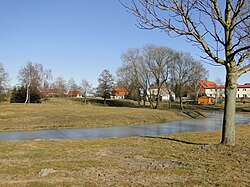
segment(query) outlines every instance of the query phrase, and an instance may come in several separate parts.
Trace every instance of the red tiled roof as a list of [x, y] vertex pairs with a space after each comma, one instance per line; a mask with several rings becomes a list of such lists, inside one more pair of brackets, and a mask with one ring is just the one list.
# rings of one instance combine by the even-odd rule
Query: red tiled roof
[[80, 93], [79, 91], [70, 91], [69, 90], [68, 95], [72, 96], [76, 95]]
[[[225, 89], [225, 85], [216, 85], [216, 83], [211, 81], [204, 80], [200, 80], [199, 82], [204, 89]], [[250, 88], [250, 84], [248, 83], [247, 83], [243, 85], [237, 85], [237, 88]]]
[[215, 88], [217, 86], [215, 82], [204, 80], [200, 80], [199, 82], [202, 86], [202, 87], [206, 89], [211, 88]]
[[[225, 89], [225, 85], [218, 85], [217, 87], [216, 83], [214, 86], [210, 85], [206, 87], [203, 88], [207, 89]], [[243, 85], [237, 85], [237, 88], [250, 88], [250, 84], [245, 84]], [[211, 82], [210, 80], [209, 82]]]
[[243, 85], [237, 85], [237, 88], [250, 88], [250, 84], [245, 84]]
[[224, 89], [226, 87], [224, 85], [220, 85], [220, 86], [213, 87], [213, 88], [220, 89]]
[[48, 89], [50, 90], [46, 91], [46, 95], [51, 94], [53, 95], [60, 94], [64, 93], [64, 91], [59, 89]]
[[124, 96], [128, 95], [128, 91], [129, 92], [127, 88], [113, 88], [112, 93], [113, 96]]

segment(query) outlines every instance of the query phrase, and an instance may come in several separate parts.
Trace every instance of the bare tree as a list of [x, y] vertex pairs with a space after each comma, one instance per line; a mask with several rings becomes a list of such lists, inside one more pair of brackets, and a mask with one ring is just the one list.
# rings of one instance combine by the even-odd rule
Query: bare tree
[[188, 86], [193, 93], [194, 91], [194, 99], [197, 104], [198, 100], [198, 99], [201, 88], [200, 80], [206, 80], [208, 76], [208, 71], [204, 68], [202, 64], [198, 62], [197, 62], [193, 64], [193, 68], [192, 70], [193, 74], [193, 78], [192, 79], [188, 84]]
[[48, 91], [50, 84], [50, 82], [53, 78], [51, 69], [44, 69], [42, 65], [40, 64], [39, 63], [40, 67], [40, 75], [41, 77], [40, 90], [44, 92]]
[[141, 100], [145, 101], [144, 102], [143, 106], [145, 106], [145, 103], [148, 97], [148, 99], [152, 108], [154, 107], [152, 98], [150, 96], [147, 92], [151, 84], [155, 83], [153, 79], [153, 75], [149, 68], [145, 62], [145, 59], [149, 60], [150, 59], [145, 57], [145, 53], [141, 55], [141, 50], [137, 48], [133, 49], [129, 49], [125, 54], [124, 52], [122, 55], [123, 66], [122, 67], [118, 69], [117, 76], [118, 74], [119, 79], [118, 83], [124, 82], [123, 83], [129, 88], [130, 94], [131, 94], [135, 95], [139, 107], [141, 104]]
[[110, 70], [104, 69], [106, 70], [103, 70], [98, 79], [99, 84], [97, 88], [97, 93], [104, 98], [104, 104], [106, 107], [106, 101], [108, 97], [109, 99], [113, 86], [114, 88], [114, 79], [112, 75], [109, 71]]
[[63, 97], [67, 87], [66, 85], [66, 81], [62, 76], [58, 76], [60, 77], [57, 77], [55, 81], [52, 83], [50, 87], [54, 89], [57, 89], [59, 91], [60, 97]]
[[200, 48], [207, 56], [202, 57], [210, 63], [224, 66], [226, 70], [226, 75], [225, 102], [223, 123], [222, 138], [221, 143], [227, 145], [235, 145], [235, 106], [237, 87], [237, 81], [240, 76], [250, 70], [250, 64], [248, 59], [250, 58], [250, 37], [249, 30], [250, 20], [250, 0], [227, 0], [223, 1], [215, 0], [185, 0], [181, 1], [175, 0], [130, 0], [131, 4], [123, 3], [124, 6], [134, 15], [138, 18], [138, 26], [143, 29], [159, 29], [170, 35], [186, 36], [187, 40]]
[[79, 90], [77, 89], [79, 88], [75, 81], [73, 77], [72, 77], [68, 80], [67, 85], [67, 89], [73, 91]]
[[88, 95], [89, 94], [90, 94], [92, 90], [92, 85], [89, 83], [90, 82], [85, 79], [84, 79], [82, 80], [80, 86], [81, 84], [81, 90], [83, 94], [84, 98], [84, 102], [86, 105], [86, 99]]
[[155, 80], [152, 73], [151, 74], [150, 70], [146, 64], [145, 61], [144, 57], [142, 56], [141, 60], [138, 63], [138, 78], [140, 85], [140, 94], [142, 91], [142, 98], [144, 102], [143, 104], [144, 108], [146, 103], [147, 99], [150, 103], [151, 108], [155, 108], [154, 105], [153, 100], [150, 93], [148, 93], [148, 90], [151, 88], [149, 87], [155, 83]]
[[133, 76], [135, 75], [133, 71], [134, 69], [134, 68], [131, 64], [124, 61], [122, 67], [119, 67], [116, 73], [116, 86], [119, 87], [124, 87], [128, 89], [129, 91], [129, 98], [135, 100], [140, 100], [140, 96], [138, 94], [138, 90], [140, 90], [140, 85], [138, 82], [138, 77]]
[[48, 81], [51, 80], [52, 76], [51, 71], [50, 69], [44, 69], [42, 64], [36, 63], [33, 64], [31, 61], [28, 61], [26, 65], [20, 69], [19, 74], [19, 80], [22, 86], [24, 86], [26, 89], [26, 97], [25, 104], [28, 103], [30, 103], [30, 97], [31, 91], [33, 88], [33, 91], [46, 91], [44, 90], [48, 88]]
[[182, 98], [184, 93], [183, 89], [188, 83], [193, 82], [194, 77], [196, 72], [194, 70], [197, 65], [196, 61], [195, 61], [189, 53], [185, 53], [179, 52], [181, 53], [177, 53], [176, 56], [173, 66], [173, 68], [171, 68], [171, 78], [173, 82], [175, 87], [175, 91], [180, 100], [180, 109], [183, 110], [183, 105]]
[[124, 64], [123, 65], [123, 66], [118, 68], [116, 74], [116, 85], [119, 87], [124, 87], [129, 89], [131, 93], [131, 91], [132, 91], [134, 87], [133, 84], [134, 84], [133, 81], [132, 76], [133, 78], [131, 71], [129, 67]]
[[166, 47], [158, 47], [154, 45], [149, 45], [143, 48], [143, 57], [144, 63], [148, 70], [152, 75], [154, 79], [154, 84], [157, 88], [156, 99], [156, 108], [160, 107], [159, 106], [160, 98], [160, 91], [163, 85], [165, 85], [168, 79], [169, 79], [170, 71], [175, 56], [174, 55], [174, 51]]
[[141, 94], [141, 83], [139, 79], [139, 72], [140, 74], [139, 66], [139, 62], [141, 59], [140, 53], [140, 49], [136, 48], [132, 49], [132, 48], [126, 52], [121, 55], [121, 58], [123, 62], [123, 66], [118, 72], [120, 75], [121, 76], [126, 79], [127, 82], [130, 90], [130, 92], [135, 92], [135, 93], [139, 107], [140, 106]]
[[0, 63], [0, 94], [2, 94], [2, 92], [5, 88], [9, 80], [9, 74], [6, 72], [4, 67], [2, 63]]
[[25, 87], [26, 89], [26, 97], [25, 104], [28, 103], [30, 103], [30, 96], [31, 88], [38, 89], [40, 85], [41, 78], [39, 73], [40, 65], [38, 64], [34, 64], [30, 61], [28, 61], [26, 65], [20, 69], [19, 74], [19, 79], [21, 83], [21, 85]]

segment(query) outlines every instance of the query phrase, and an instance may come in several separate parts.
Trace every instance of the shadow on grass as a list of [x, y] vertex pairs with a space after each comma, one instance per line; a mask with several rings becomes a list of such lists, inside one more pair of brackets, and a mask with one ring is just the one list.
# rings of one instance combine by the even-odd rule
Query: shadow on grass
[[181, 143], [192, 145], [200, 145], [207, 146], [205, 145], [210, 145], [212, 144], [201, 143], [193, 142], [182, 140], [177, 139], [173, 138], [164, 137], [152, 136], [141, 136], [145, 138], [160, 139], [167, 140], [176, 142]]
[[[86, 100], [86, 104], [89, 104], [99, 106], [116, 107], [123, 107], [138, 108], [139, 106], [137, 104], [130, 100], [125, 100], [127, 99], [121, 100], [107, 99], [106, 101], [106, 105], [104, 105], [104, 99], [98, 98], [87, 98]], [[70, 98], [71, 100], [76, 101], [83, 103], [84, 103], [84, 99], [82, 98]]]
[[[112, 107], [125, 107], [138, 108], [138, 105], [126, 100], [115, 100], [107, 99], [106, 101], [106, 105]], [[103, 106], [104, 104], [104, 100], [102, 99], [90, 99], [86, 101], [90, 103], [91, 103], [91, 104]]]

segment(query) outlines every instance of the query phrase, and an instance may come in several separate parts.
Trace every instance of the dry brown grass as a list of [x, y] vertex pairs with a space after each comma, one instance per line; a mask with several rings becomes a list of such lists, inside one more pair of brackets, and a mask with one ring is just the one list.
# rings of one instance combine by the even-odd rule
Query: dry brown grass
[[220, 132], [216, 131], [203, 133], [191, 133], [159, 137], [143, 138], [92, 139], [68, 140], [55, 140], [51, 141], [43, 140], [28, 141], [0, 142], [0, 186], [250, 186], [250, 125], [237, 127], [237, 145], [232, 147], [219, 145], [220, 137]]
[[188, 118], [185, 115], [174, 111], [164, 111], [140, 108], [118, 107], [108, 107], [89, 105], [83, 105], [82, 102], [77, 101], [73, 101], [69, 99], [52, 99], [52, 100], [43, 104], [30, 104], [26, 105], [20, 104], [0, 104], [0, 131], [22, 130], [43, 129], [72, 128], [86, 128], [110, 126], [116, 126], [140, 124], [146, 124], [164, 122], [183, 119]]

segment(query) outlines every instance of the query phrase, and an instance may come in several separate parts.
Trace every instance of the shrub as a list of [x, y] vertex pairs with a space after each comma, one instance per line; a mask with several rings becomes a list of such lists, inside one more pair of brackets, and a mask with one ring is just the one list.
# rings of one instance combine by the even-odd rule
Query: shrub
[[[22, 86], [21, 88], [17, 88], [15, 87], [12, 91], [10, 102], [13, 103], [24, 103], [26, 99], [26, 91], [27, 91], [25, 87]], [[34, 88], [32, 88], [30, 94], [30, 103], [41, 103], [41, 98], [40, 94], [38, 90]]]

